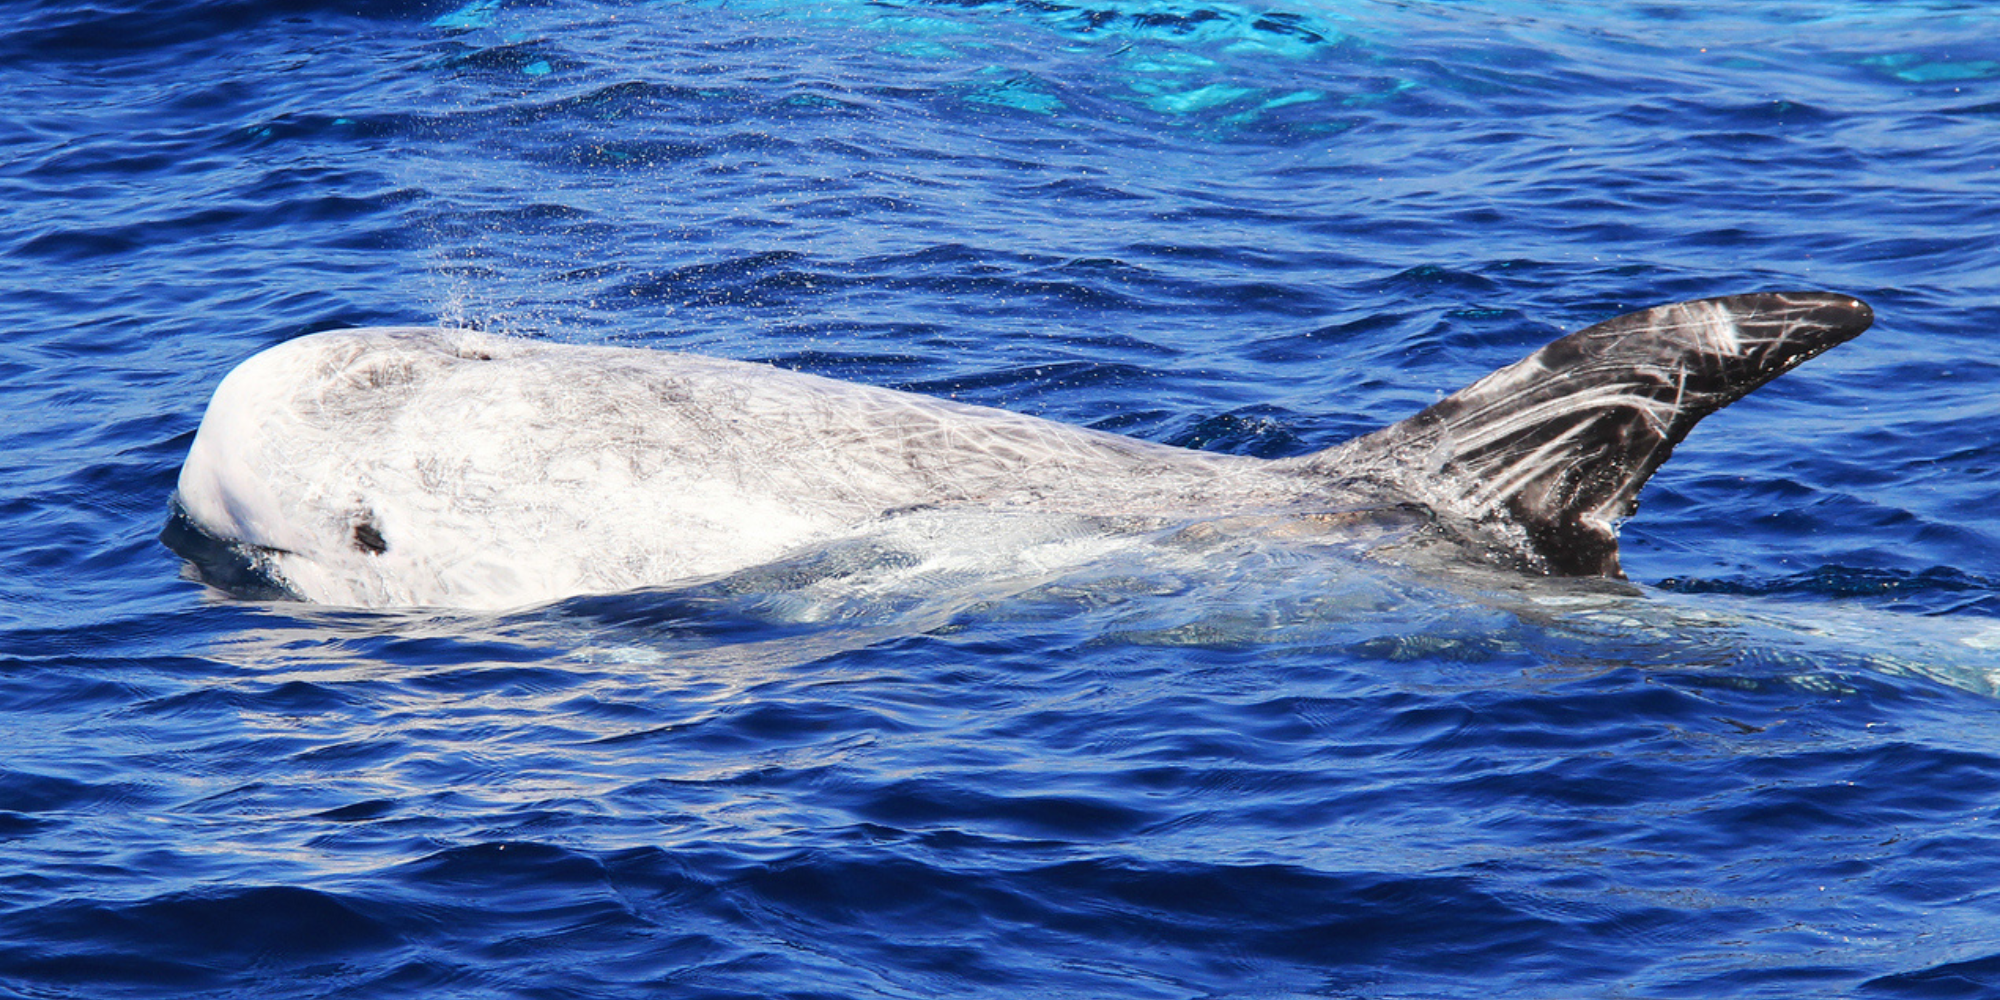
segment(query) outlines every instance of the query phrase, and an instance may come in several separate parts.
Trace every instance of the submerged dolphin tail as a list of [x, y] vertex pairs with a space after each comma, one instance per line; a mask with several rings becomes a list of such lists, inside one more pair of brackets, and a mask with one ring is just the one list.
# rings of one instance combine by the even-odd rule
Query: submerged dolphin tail
[[1532, 568], [1552, 575], [1619, 575], [1616, 521], [1633, 513], [1641, 487], [1697, 422], [1803, 362], [1864, 332], [1873, 320], [1871, 308], [1850, 296], [1816, 292], [1751, 294], [1671, 304], [1620, 316], [1562, 338], [1401, 422], [1306, 459], [1309, 465], [1332, 473], [1381, 481], [1429, 506], [1448, 522], [1458, 522], [1516, 547]]

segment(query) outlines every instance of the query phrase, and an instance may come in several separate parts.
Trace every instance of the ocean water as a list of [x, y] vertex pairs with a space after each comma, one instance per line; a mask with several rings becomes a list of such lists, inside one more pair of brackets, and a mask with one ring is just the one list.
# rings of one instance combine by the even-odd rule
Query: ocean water
[[[2000, 997], [2000, 12], [1982, 3], [1131, 0], [17, 2], [0, 25], [0, 409], [0, 997]], [[1876, 328], [1704, 423], [1648, 488], [1623, 537], [1633, 590], [1479, 575], [1441, 576], [1241, 538], [899, 574], [833, 549], [736, 579], [491, 613], [356, 610], [227, 598], [192, 581], [155, 536], [207, 394], [238, 360], [322, 328], [440, 321], [565, 341], [691, 350], [971, 401], [1187, 446], [1266, 456], [1301, 454], [1399, 418], [1566, 330], [1670, 299], [1818, 287], [1869, 300]]]

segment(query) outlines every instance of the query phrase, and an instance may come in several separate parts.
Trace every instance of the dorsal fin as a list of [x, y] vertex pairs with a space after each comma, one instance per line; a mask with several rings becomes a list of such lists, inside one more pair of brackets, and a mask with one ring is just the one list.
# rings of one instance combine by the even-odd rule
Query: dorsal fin
[[1309, 458], [1306, 463], [1331, 474], [1383, 481], [1454, 520], [1517, 545], [1532, 568], [1552, 575], [1619, 575], [1616, 522], [1632, 513], [1642, 486], [1698, 421], [1823, 351], [1857, 336], [1872, 323], [1872, 309], [1852, 297], [1818, 292], [1751, 294], [1678, 303], [1623, 315], [1562, 338], [1401, 422]]

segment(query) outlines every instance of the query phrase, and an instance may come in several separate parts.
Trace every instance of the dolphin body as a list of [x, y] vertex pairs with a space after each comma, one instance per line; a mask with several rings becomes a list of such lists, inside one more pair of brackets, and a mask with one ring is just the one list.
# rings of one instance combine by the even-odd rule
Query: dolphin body
[[[1640, 488], [1700, 419], [1870, 326], [1871, 308], [1843, 294], [1757, 293], [1665, 305], [1615, 318], [1561, 338], [1405, 420], [1325, 451], [1276, 461], [1188, 450], [996, 410], [736, 361], [648, 350], [554, 344], [449, 328], [372, 328], [309, 334], [247, 359], [219, 384], [183, 466], [164, 539], [209, 582], [236, 593], [351, 606], [501, 608], [713, 578], [765, 565], [875, 526], [962, 513], [970, 536], [984, 514], [1064, 518], [1083, 531], [1124, 535], [1215, 519], [1371, 539], [1369, 552], [1392, 563], [1428, 551], [1544, 575], [1620, 577], [1615, 525], [1634, 511]], [[946, 530], [945, 544], [980, 544]]]

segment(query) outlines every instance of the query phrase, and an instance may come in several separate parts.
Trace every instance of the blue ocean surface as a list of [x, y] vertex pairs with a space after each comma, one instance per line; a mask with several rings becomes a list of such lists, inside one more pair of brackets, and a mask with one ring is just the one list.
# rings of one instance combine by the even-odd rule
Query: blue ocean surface
[[[1985, 2], [1745, 0], [1618, 4], [1492, 0], [286, 0], [18, 0], [0, 30], [0, 820], [0, 997], [254, 997], [2000, 997], [2000, 108], [2000, 10]], [[488, 613], [359, 610], [230, 597], [200, 585], [156, 538], [206, 397], [239, 360], [302, 333], [356, 325], [454, 323], [558, 341], [696, 351], [968, 401], [1190, 447], [1261, 456], [1301, 455], [1403, 417], [1563, 332], [1662, 301], [1794, 287], [1848, 292], [1873, 304], [1875, 329], [1704, 422], [1650, 485], [1622, 535], [1633, 592], [1550, 581], [1443, 577], [1242, 539], [1016, 571], [901, 578], [816, 552], [760, 575]]]

